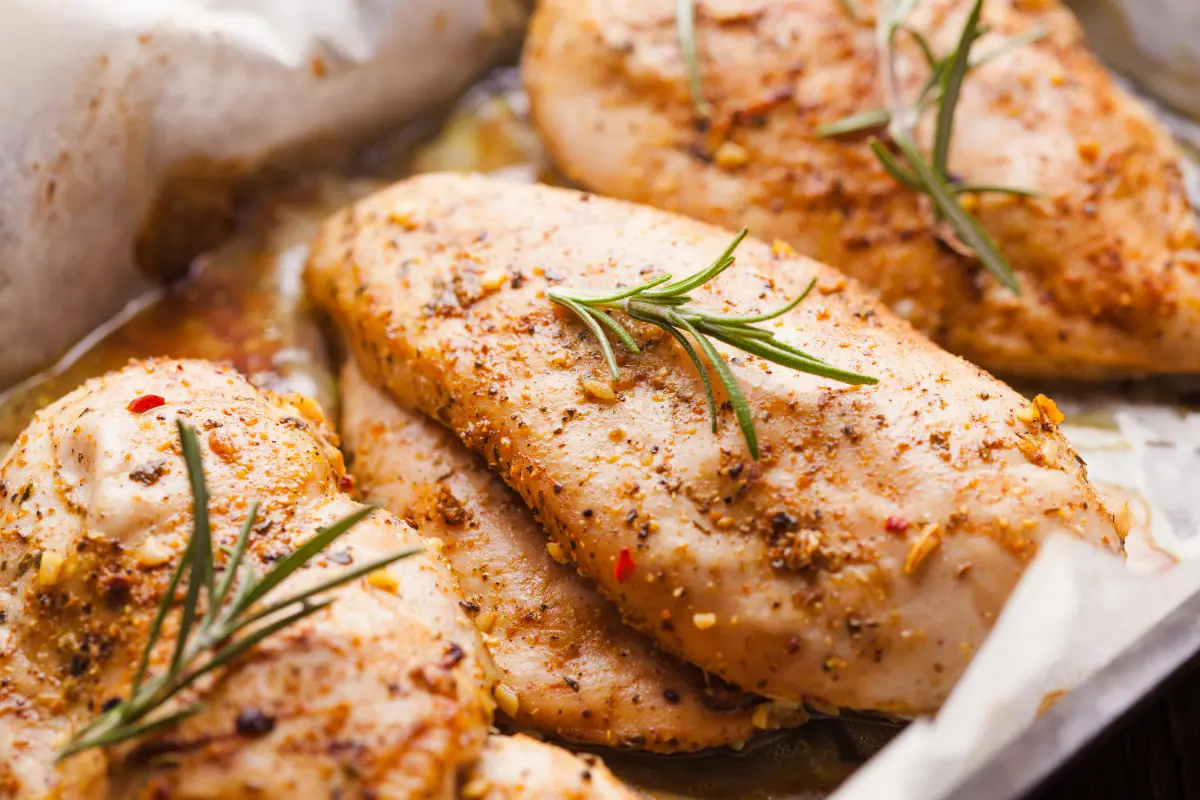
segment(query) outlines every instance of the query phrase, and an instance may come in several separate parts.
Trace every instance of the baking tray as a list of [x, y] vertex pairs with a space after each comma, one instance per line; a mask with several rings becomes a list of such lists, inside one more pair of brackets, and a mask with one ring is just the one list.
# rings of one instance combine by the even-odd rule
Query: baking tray
[[[1172, 679], [1200, 661], [1200, 593], [1191, 597], [1094, 676], [1064, 696], [1019, 737], [934, 800], [999, 800], [1026, 796], [1078, 756], [1139, 705], [1163, 689]], [[420, 125], [367, 152], [363, 169], [372, 175], [405, 173], [414, 167], [433, 169], [441, 166], [438, 152], [424, 152], [421, 164], [402, 163], [411, 157], [413, 140], [431, 132]], [[811, 732], [811, 748], [842, 751], [841, 757], [851, 769], [854, 759], [864, 760], [889, 738], [885, 733], [872, 741], [873, 733], [853, 730], [854, 723], [819, 721]], [[1075, 4], [1087, 23], [1111, 26], [1120, 0], [1082, 0]], [[1183, 115], [1163, 109], [1161, 113], [1184, 143], [1200, 144], [1200, 136]], [[1139, 72], [1137, 58], [1123, 51], [1115, 66], [1131, 68], [1144, 79], [1138, 85], [1140, 92], [1155, 94], [1155, 71]], [[547, 164], [534, 162], [525, 167], [534, 177], [556, 181]], [[266, 382], [283, 381], [277, 388], [290, 389], [305, 375], [283, 374]], [[625, 766], [627, 770], [658, 770], [665, 760]], [[298, 231], [290, 239], [289, 247], [306, 238], [306, 224]], [[1177, 108], [1187, 108], [1176, 88], [1170, 99]], [[685, 759], [678, 759], [670, 769], [690, 770]], [[327, 392], [317, 384], [305, 390], [320, 397]], [[1151, 0], [1154, 5], [1195, 0]], [[815, 788], [810, 796], [821, 797], [826, 791]], [[518, 139], [509, 143], [519, 149], [526, 144]], [[280, 312], [290, 321], [291, 307]], [[855, 740], [846, 745], [846, 729]], [[251, 372], [250, 364], [238, 365]], [[1126, 7], [1138, 0], [1125, 0]], [[500, 153], [498, 162], [509, 157]]]

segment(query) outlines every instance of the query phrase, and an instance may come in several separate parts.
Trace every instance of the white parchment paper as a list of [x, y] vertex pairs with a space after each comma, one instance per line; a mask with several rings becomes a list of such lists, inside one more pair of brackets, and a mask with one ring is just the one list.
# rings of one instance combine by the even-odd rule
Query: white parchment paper
[[[1078, 687], [1200, 588], [1200, 414], [1170, 396], [1143, 388], [1116, 393], [1081, 390], [1054, 395], [1068, 416], [1064, 430], [1088, 465], [1089, 477], [1117, 508], [1125, 501], [1135, 521], [1127, 564], [1068, 539], [1048, 542], [1020, 583], [995, 628], [936, 719], [913, 724], [833, 794], [834, 800], [934, 800], [955, 787], [965, 776], [1030, 727], [1046, 697]], [[1200, 207], [1200, 172], [1194, 158], [1200, 151], [1200, 3], [1193, 0], [1074, 0], [1073, 5], [1101, 57], [1117, 70], [1124, 71], [1138, 89], [1166, 102], [1156, 109], [1192, 157], [1186, 165], [1193, 202]]]
[[271, 152], [319, 139], [354, 139], [448, 100], [499, 53], [516, 44], [526, 8], [517, 0], [8, 0], [0, 24], [0, 319], [0, 386], [8, 385], [56, 356], [150, 285], [134, 264], [134, 242], [141, 221], [169, 170], [190, 159], [232, 162], [249, 169]]

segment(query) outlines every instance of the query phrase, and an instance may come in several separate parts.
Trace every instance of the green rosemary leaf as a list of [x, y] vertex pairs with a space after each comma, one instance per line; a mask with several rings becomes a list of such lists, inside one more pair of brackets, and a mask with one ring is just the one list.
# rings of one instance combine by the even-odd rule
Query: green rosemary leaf
[[103, 733], [76, 740], [58, 753], [55, 761], [61, 761], [83, 750], [99, 747], [106, 747], [164, 729], [168, 728], [202, 711], [202, 704], [193, 704], [178, 711], [150, 721], [130, 726], [115, 727]]
[[1020, 294], [1020, 285], [1011, 267], [986, 232], [974, 217], [964, 209], [942, 177], [926, 162], [912, 142], [902, 135], [895, 140], [908, 162], [924, 185], [926, 193], [931, 197], [942, 216], [948, 220], [962, 241], [973, 250], [986, 269], [1015, 294]]
[[[721, 380], [742, 432], [743, 437], [754, 460], [759, 459], [759, 450], [756, 431], [754, 425], [752, 412], [741, 388], [725, 360], [705, 336], [701, 335], [691, 323], [672, 311], [669, 315], [672, 322], [692, 335]], [[745, 347], [744, 341], [740, 346]]]
[[180, 689], [184, 688], [205, 675], [230, 663], [238, 658], [267, 637], [299, 621], [328, 607], [334, 602], [334, 598], [328, 598], [317, 602], [304, 605], [298, 610], [248, 634], [226, 645], [212, 655], [208, 662], [187, 675]]
[[703, 75], [697, 54], [695, 21], [696, 13], [694, 0], [676, 0], [676, 31], [687, 74], [694, 110], [698, 119], [706, 121], [710, 118], [711, 109], [704, 96]]
[[719, 257], [707, 268], [688, 277], [662, 287], [646, 291], [640, 294], [646, 298], [657, 298], [678, 297], [709, 282], [735, 263], [733, 253], [748, 234], [748, 228], [743, 227]]
[[893, 179], [908, 189], [924, 193], [925, 188], [921, 181], [909, 170], [876, 138], [872, 137], [869, 141], [869, 146], [881, 165]]
[[326, 527], [319, 528], [317, 533], [275, 564], [273, 568], [259, 580], [254, 590], [248, 594], [243, 603], [236, 611], [240, 613], [269, 593], [273, 588], [286, 579], [356, 524], [376, 510], [375, 506], [365, 505]]
[[1036, 42], [1048, 35], [1048, 30], [1043, 24], [1039, 23], [1028, 30], [1008, 38], [991, 50], [971, 60], [970, 65], [972, 69], [989, 62], [1003, 55]]
[[886, 109], [877, 108], [849, 115], [833, 122], [818, 126], [815, 131], [816, 135], [821, 138], [830, 138], [882, 128], [887, 125], [890, 119], [890, 114]]
[[169, 671], [173, 676], [184, 666], [186, 650], [193, 626], [198, 621], [201, 590], [206, 590], [211, 599], [213, 587], [212, 541], [208, 513], [209, 497], [200, 454], [198, 436], [195, 429], [177, 419], [177, 427], [193, 497], [193, 532], [184, 554], [185, 569], [188, 573], [188, 588], [183, 601], [181, 619]]
[[615, 354], [601, 326], [588, 312], [586, 307], [574, 299], [556, 291], [550, 291], [546, 294], [552, 301], [567, 308], [576, 314], [589, 328], [600, 346], [604, 358], [614, 380], [619, 379], [619, 368], [617, 364]]
[[932, 72], [938, 72], [940, 60], [935, 55], [931, 45], [926, 37], [915, 28], [905, 27], [904, 30], [913, 40], [921, 51], [927, 66]]
[[730, 315], [707, 312], [704, 313], [704, 318], [709, 321], [724, 324], [736, 324], [745, 325], [768, 321], [776, 318], [792, 310], [807, 298], [817, 283], [817, 279], [813, 278], [802, 293], [790, 302], [772, 311], [748, 315]]
[[150, 626], [147, 642], [131, 687], [131, 693], [136, 692], [144, 680], [152, 653], [160, 637], [165, 619], [174, 604], [174, 596], [183, 575], [187, 561], [185, 557], [180, 560], [175, 569], [161, 600], [155, 617]]
[[248, 542], [249, 535], [256, 520], [258, 508], [258, 500], [251, 502], [246, 519], [241, 528], [234, 547], [230, 554], [222, 581], [218, 584], [216, 592], [210, 602], [207, 616], [207, 620], [210, 624], [216, 617], [225, 602], [237, 576]]
[[974, 184], [956, 183], [949, 186], [955, 194], [962, 194], [973, 193], [977, 194], [990, 193], [1006, 194], [1020, 197], [1043, 198], [1047, 195], [1040, 190], [998, 185], [984, 184]]
[[604, 311], [590, 306], [585, 308], [587, 312], [616, 335], [629, 350], [636, 354], [640, 354], [641, 350], [636, 341], [628, 331], [608, 314]]
[[[573, 292], [572, 297], [579, 299], [585, 299], [590, 303], [598, 303], [603, 304], [612, 303], [622, 299], [636, 295], [670, 281], [672, 277], [669, 273], [652, 279], [642, 284], [631, 287], [607, 294], [593, 293], [583, 291]], [[550, 290], [547, 294], [553, 298], [556, 294], [555, 290]]]
[[422, 552], [422, 548], [416, 547], [376, 559], [364, 564], [337, 574], [329, 579], [267, 606], [244, 620], [239, 620], [236, 627], [231, 633], [235, 633], [292, 605], [304, 602], [320, 594], [343, 585], [363, 576], [384, 568], [398, 561]]
[[[747, 352], [772, 362], [789, 368], [852, 385], [873, 385], [878, 383], [878, 379], [851, 371], [841, 369], [807, 358], [801, 357], [779, 346], [779, 342], [772, 340], [741, 341], [738, 346]], [[728, 343], [732, 343], [719, 332], [712, 332], [713, 337]]]
[[[792, 309], [810, 294], [816, 283], [815, 278], [809, 282], [800, 296], [779, 308], [756, 314], [738, 315], [717, 313], [689, 305], [691, 298], [685, 293], [706, 283], [734, 264], [734, 251], [748, 234], [744, 227], [719, 256], [708, 267], [682, 280], [664, 285], [659, 278], [633, 292], [626, 290], [605, 294], [585, 290], [555, 289], [546, 293], [549, 299], [570, 309], [591, 328], [602, 348], [611, 349], [595, 315], [602, 309], [620, 310], [636, 320], [657, 326], [675, 339], [691, 360], [703, 382], [712, 428], [716, 433], [718, 423], [717, 404], [709, 371], [696, 348], [702, 352], [724, 387], [748, 447], [754, 458], [758, 458], [758, 444], [751, 408], [729, 365], [708, 340], [710, 336], [748, 353], [759, 354], [777, 364], [851, 383], [873, 383], [875, 379], [837, 368], [796, 348], [776, 340], [773, 332], [752, 325], [776, 318]], [[621, 324], [610, 317], [614, 326]]]
[[707, 369], [690, 343], [677, 329], [654, 317], [643, 317], [629, 312], [635, 318], [655, 325], [673, 337], [680, 345], [691, 360], [701, 379], [705, 390], [708, 415], [710, 419], [712, 433], [716, 433], [718, 420], [714, 393], [710, 377]]
[[969, 57], [971, 48], [979, 32], [979, 23], [983, 0], [975, 0], [963, 30], [962, 36], [948, 68], [942, 78], [940, 103], [938, 110], [933, 151], [933, 167], [939, 175], [947, 175], [947, 163], [955, 113], [964, 78], [969, 68]]

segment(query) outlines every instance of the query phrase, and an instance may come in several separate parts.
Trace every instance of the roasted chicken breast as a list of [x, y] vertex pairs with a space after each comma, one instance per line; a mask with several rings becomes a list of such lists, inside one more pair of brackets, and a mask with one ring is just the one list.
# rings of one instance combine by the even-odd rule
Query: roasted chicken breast
[[[440, 562], [423, 553], [398, 562], [379, 580], [360, 579], [337, 590], [333, 606], [266, 640], [200, 692], [203, 712], [165, 731], [102, 751], [84, 751], [55, 767], [55, 755], [72, 730], [96, 715], [108, 700], [127, 695], [157, 604], [192, 525], [192, 501], [174, 420], [181, 416], [200, 431], [214, 533], [219, 544], [231, 545], [253, 499], [261, 503], [248, 557], [258, 570], [357, 505], [339, 490], [343, 462], [315, 405], [266, 396], [233, 371], [199, 362], [152, 361], [93, 380], [42, 411], [0, 465], [0, 613], [0, 795], [15, 797], [350, 797], [455, 797], [460, 771], [482, 750], [490, 723], [489, 677], [476, 631], [459, 608], [452, 577]], [[288, 581], [289, 589], [321, 581], [351, 564], [421, 544], [415, 531], [385, 512], [375, 512]], [[175, 634], [169, 629], [151, 661], [154, 670], [167, 663]], [[130, 410], [131, 401], [152, 396], [165, 402], [141, 414]]]
[[[853, 276], [935, 341], [991, 370], [1011, 375], [1098, 378], [1200, 370], [1200, 237], [1181, 177], [1179, 152], [1164, 129], [1090, 54], [1075, 17], [1057, 1], [987, 0], [981, 22], [990, 28], [971, 52], [980, 57], [997, 50], [1003, 39], [1044, 28], [1046, 36], [972, 68], [962, 85], [947, 172], [968, 184], [1013, 186], [1044, 193], [1035, 198], [996, 193], [962, 195], [1015, 270], [1022, 291], [1016, 297], [944, 234], [926, 197], [902, 186], [883, 170], [864, 135], [821, 139], [818, 127], [883, 105], [872, 0], [856, 0], [857, 16], [840, 0], [697, 0], [697, 48], [712, 125], [698, 126], [677, 33], [673, 0], [540, 0], [527, 41], [523, 69], [534, 118], [548, 149], [567, 176], [596, 192], [657, 206], [736, 229], [746, 224], [757, 237], [780, 240]], [[908, 19], [941, 56], [955, 47], [973, 0], [923, 0]], [[929, 72], [914, 40], [902, 33], [897, 39], [903, 95], [910, 103]], [[929, 154], [935, 112], [929, 111], [918, 130], [918, 145]]]
[[558, 546], [618, 604], [628, 621], [656, 637], [665, 648], [747, 690], [792, 701], [809, 698], [844, 707], [913, 714], [936, 709], [979, 645], [1042, 538], [1060, 532], [1117, 551], [1120, 538], [1069, 444], [1056, 428], [1057, 411], [1049, 400], [1031, 403], [981, 370], [940, 350], [833, 270], [781, 248], [747, 240], [732, 271], [692, 293], [700, 306], [738, 315], [776, 308], [816, 278], [814, 297], [774, 323], [778, 336], [830, 362], [880, 378], [878, 386], [847, 386], [738, 354], [729, 361], [754, 416], [762, 460], [754, 461], [722, 398], [718, 434], [710, 432], [700, 377], [679, 344], [651, 326], [630, 322], [643, 353], [625, 358], [620, 380], [611, 382], [595, 341], [575, 317], [546, 298], [548, 288], [612, 289], [666, 272], [681, 277], [711, 263], [730, 242], [721, 229], [653, 209], [549, 187], [510, 185], [475, 176], [429, 175], [404, 181], [333, 216], [319, 234], [305, 275], [310, 293], [335, 319], [365, 373], [407, 407], [438, 418], [485, 458], [534, 510]]
[[368, 384], [352, 363], [341, 373], [342, 433], [356, 483], [363, 494], [443, 543], [441, 552], [456, 575], [466, 605], [485, 637], [503, 687], [498, 692], [517, 724], [572, 741], [666, 752], [688, 751], [743, 742], [760, 729], [803, 720], [803, 711], [787, 711], [735, 691], [714, 678], [710, 687], [700, 671], [658, 650], [649, 638], [623, 625], [618, 612], [570, 564], [557, 543], [551, 543], [524, 503], [495, 476], [480, 457], [465, 448], [452, 433], [421, 414], [401, 409], [392, 399]]

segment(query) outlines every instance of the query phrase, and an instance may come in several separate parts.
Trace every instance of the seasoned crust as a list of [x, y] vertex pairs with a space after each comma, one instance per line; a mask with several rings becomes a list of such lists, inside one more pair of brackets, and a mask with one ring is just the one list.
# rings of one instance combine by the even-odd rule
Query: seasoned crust
[[[881, 378], [878, 387], [849, 387], [738, 355], [730, 363], [755, 413], [763, 459], [753, 463], [728, 410], [722, 410], [717, 436], [709, 433], [699, 378], [678, 345], [648, 327], [634, 328], [644, 354], [627, 359], [610, 401], [583, 392], [584, 382], [607, 380], [598, 349], [570, 314], [550, 304], [544, 293], [552, 285], [599, 288], [632, 283], [663, 271], [683, 275], [712, 260], [729, 243], [727, 232], [656, 210], [570, 191], [498, 183], [476, 176], [432, 175], [407, 180], [341, 211], [323, 226], [305, 275], [311, 296], [332, 314], [364, 372], [405, 406], [437, 418], [490, 463], [535, 511], [554, 540], [634, 624], [656, 637], [663, 647], [746, 689], [787, 700], [817, 699], [837, 706], [912, 714], [936, 710], [982, 640], [1041, 539], [1053, 534], [1075, 535], [1114, 551], [1121, 547], [1110, 517], [1086, 481], [1082, 465], [1048, 413], [979, 369], [940, 350], [828, 267], [755, 240], [743, 243], [733, 272], [695, 293], [699, 305], [739, 313], [775, 308], [816, 277], [814, 297], [780, 320], [775, 332], [836, 364]], [[638, 563], [634, 579], [620, 581], [613, 568], [624, 546]]]
[[[778, 238], [860, 280], [889, 306], [944, 346], [995, 372], [1015, 375], [1090, 378], [1185, 372], [1200, 370], [1200, 236], [1181, 180], [1177, 147], [1137, 100], [1120, 88], [1089, 52], [1075, 17], [1055, 0], [996, 0], [985, 4], [982, 21], [994, 30], [977, 43], [975, 53], [985, 53], [1005, 38], [1044, 25], [1047, 36], [973, 70], [963, 85], [948, 170], [970, 183], [1010, 185], [1042, 191], [1044, 199], [985, 194], [966, 198], [1017, 272], [1023, 290], [1019, 298], [939, 239], [928, 202], [885, 175], [862, 136], [821, 140], [817, 126], [882, 104], [870, 1], [859, 21], [849, 17], [841, 0], [707, 0], [699, 3], [698, 33], [706, 98], [714, 109], [711, 130], [696, 127], [674, 26], [674, 3], [669, 0], [542, 0], [530, 28], [522, 67], [534, 117], [546, 146], [568, 177], [591, 189], [734, 228], [746, 225], [763, 240]], [[910, 20], [942, 54], [953, 48], [971, 1], [933, 0], [918, 4]], [[919, 52], [902, 36], [902, 73], [909, 93], [924, 80]], [[928, 153], [932, 113], [919, 133]]]

